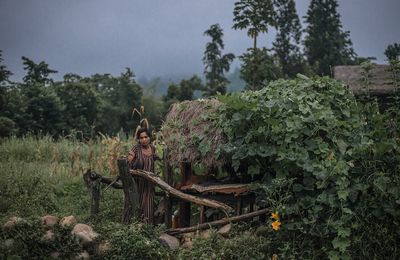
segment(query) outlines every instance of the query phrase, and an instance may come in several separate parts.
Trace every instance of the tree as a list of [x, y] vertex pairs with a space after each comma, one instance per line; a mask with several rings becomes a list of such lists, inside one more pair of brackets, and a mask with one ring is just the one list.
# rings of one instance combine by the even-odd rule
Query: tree
[[230, 53], [224, 55], [220, 52], [224, 49], [224, 44], [222, 39], [223, 35], [223, 31], [219, 24], [215, 24], [210, 26], [210, 28], [204, 32], [204, 35], [211, 37], [211, 42], [206, 44], [206, 49], [204, 55], [203, 62], [205, 66], [204, 72], [206, 80], [206, 85], [204, 91], [204, 96], [212, 96], [218, 93], [225, 94], [226, 92], [226, 86], [229, 82], [224, 75], [224, 72], [228, 72], [230, 68], [230, 64], [233, 60], [235, 58], [234, 54]]
[[282, 71], [278, 60], [268, 53], [268, 49], [264, 48], [258, 49], [249, 49], [249, 52], [242, 55], [240, 58], [243, 62], [240, 72], [241, 72], [241, 77], [246, 83], [246, 89], [253, 90], [257, 90], [263, 88], [266, 84], [266, 82], [278, 79], [278, 78], [282, 77]]
[[241, 68], [241, 78], [246, 81], [246, 88], [248, 89], [255, 90], [261, 88], [263, 80], [268, 80], [275, 79], [275, 75], [278, 70], [281, 70], [276, 65], [273, 57], [268, 54], [268, 50], [265, 48], [257, 49], [257, 37], [262, 33], [267, 33], [269, 26], [275, 26], [276, 24], [275, 20], [276, 14], [273, 5], [272, 0], [242, 0], [235, 3], [233, 14], [234, 14], [234, 23], [233, 28], [242, 30], [247, 29], [248, 36], [253, 39], [253, 48], [249, 48], [240, 58], [242, 60], [243, 64]]
[[198, 76], [194, 75], [189, 79], [187, 80], [183, 79], [180, 83], [180, 88], [178, 97], [177, 97], [179, 101], [189, 100], [193, 100], [194, 96], [194, 91], [199, 90], [203, 90], [204, 88], [202, 84], [201, 80]]
[[293, 77], [302, 72], [302, 56], [300, 52], [301, 27], [298, 15], [297, 14], [294, 0], [274, 0], [274, 4], [276, 13], [276, 26], [277, 32], [275, 40], [273, 44], [273, 49], [281, 64], [283, 74], [288, 77]]
[[96, 123], [96, 129], [101, 132], [109, 134], [115, 134], [121, 130], [128, 132], [132, 130], [137, 125], [135, 121], [132, 117], [132, 109], [139, 107], [142, 98], [143, 92], [142, 88], [136, 83], [135, 76], [131, 69], [126, 68], [126, 71], [122, 73], [119, 77], [114, 77], [109, 74], [96, 74], [89, 78], [82, 79], [82, 81], [93, 86], [98, 93], [100, 98], [100, 111], [99, 111]]
[[390, 61], [395, 60], [399, 60], [400, 58], [400, 45], [399, 43], [396, 43], [388, 45], [384, 53], [388, 60]]
[[304, 41], [306, 57], [310, 65], [314, 67], [317, 74], [322, 75], [331, 75], [332, 67], [336, 65], [344, 65], [353, 64], [356, 57], [356, 55], [352, 47], [352, 43], [349, 37], [350, 33], [349, 31], [343, 32], [339, 14], [337, 11], [338, 4], [336, 0], [311, 0], [311, 2], [305, 18], [308, 25], [305, 31], [307, 34]]
[[21, 89], [22, 101], [22, 109], [23, 113], [21, 118], [18, 119], [21, 133], [22, 134], [30, 132], [37, 134], [41, 133], [46, 134], [57, 135], [61, 133], [62, 129], [62, 107], [60, 99], [56, 94], [53, 88], [46, 88], [42, 83], [32, 83], [32, 84], [23, 86]]
[[199, 77], [195, 75], [194, 75], [189, 79], [183, 79], [178, 85], [174, 83], [171, 83], [168, 87], [167, 94], [162, 98], [164, 102], [165, 106], [165, 111], [166, 109], [167, 111], [171, 104], [175, 103], [176, 102], [187, 100], [193, 100], [194, 98], [194, 91], [199, 90], [204, 90], [204, 87]]
[[9, 78], [12, 74], [11, 71], [8, 70], [6, 66], [2, 64], [3, 60], [2, 55], [2, 50], [0, 50], [0, 117], [2, 114], [4, 113], [2, 113], [5, 108], [6, 104], [6, 99], [7, 91], [6, 84], [9, 83]]
[[233, 10], [234, 17], [233, 21], [234, 21], [233, 29], [237, 30], [238, 29], [242, 30], [247, 28], [247, 33], [249, 37], [253, 39], [253, 49], [257, 49], [257, 38], [260, 33], [268, 33], [268, 26], [273, 26], [275, 23], [274, 19], [275, 13], [272, 2], [271, 0], [242, 0], [235, 3], [234, 12]]
[[53, 88], [47, 88], [46, 84], [52, 84], [53, 82], [49, 77], [50, 74], [58, 72], [57, 71], [50, 69], [48, 64], [43, 61], [38, 64], [31, 60], [25, 57], [21, 57], [25, 66], [26, 75], [23, 79], [24, 83], [18, 86], [20, 90], [19, 94], [21, 95], [20, 102], [20, 109], [23, 113], [15, 120], [20, 128], [20, 134], [31, 132], [36, 134], [40, 133], [47, 134], [56, 135], [60, 133], [62, 129], [62, 106], [59, 98], [56, 94]]
[[7, 84], [11, 82], [9, 82], [9, 78], [12, 74], [12, 72], [8, 70], [6, 66], [2, 64], [3, 60], [2, 55], [2, 50], [0, 50], [0, 137], [8, 136], [14, 133], [16, 129], [16, 125], [14, 121], [9, 117], [17, 111], [10, 111], [10, 91], [8, 91]]
[[7, 69], [8, 68], [4, 65], [2, 65], [3, 60], [2, 55], [2, 50], [0, 50], [0, 85], [2, 85], [7, 82], [8, 82], [10, 76], [14, 74], [13, 73]]
[[47, 84], [52, 82], [52, 80], [48, 78], [50, 74], [57, 73], [57, 71], [55, 70], [50, 69], [48, 64], [43, 61], [42, 61], [38, 64], [31, 60], [23, 56], [22, 58], [23, 62], [24, 68], [27, 72], [26, 76], [22, 79], [27, 83], [33, 83], [35, 82], [40, 83]]
[[78, 131], [84, 134], [84, 136], [90, 136], [92, 129], [95, 125], [100, 108], [100, 99], [99, 95], [92, 86], [79, 81], [73, 82], [69, 82], [67, 81], [62, 84], [58, 84], [55, 88], [57, 95], [62, 103], [62, 122], [64, 134], [70, 134], [73, 130]]

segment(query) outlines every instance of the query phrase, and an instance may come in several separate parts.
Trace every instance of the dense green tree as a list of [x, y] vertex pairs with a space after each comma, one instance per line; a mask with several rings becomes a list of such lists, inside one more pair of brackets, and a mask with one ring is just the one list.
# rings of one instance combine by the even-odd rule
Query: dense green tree
[[249, 37], [253, 39], [253, 47], [248, 49], [240, 58], [243, 63], [241, 69], [241, 78], [246, 81], [246, 88], [254, 90], [259, 89], [262, 85], [261, 83], [265, 80], [271, 80], [276, 78], [275, 75], [280, 75], [280, 69], [277, 65], [274, 59], [268, 52], [267, 48], [257, 48], [257, 37], [262, 33], [267, 33], [270, 26], [276, 26], [276, 12], [275, 12], [272, 0], [242, 0], [235, 3], [233, 14], [234, 14], [234, 29], [246, 30]]
[[22, 58], [24, 67], [24, 69], [27, 73], [25, 77], [23, 79], [25, 83], [29, 84], [34, 83], [38, 83], [47, 84], [52, 82], [52, 81], [49, 77], [50, 73], [51, 74], [57, 73], [57, 71], [49, 68], [49, 66], [46, 62], [42, 61], [38, 64], [31, 60], [23, 56]]
[[204, 72], [206, 80], [206, 83], [204, 89], [204, 96], [212, 96], [218, 93], [225, 94], [226, 92], [226, 86], [229, 82], [224, 75], [224, 73], [229, 71], [231, 63], [235, 57], [232, 53], [222, 55], [222, 51], [224, 48], [224, 44], [222, 39], [223, 35], [223, 31], [219, 24], [215, 24], [210, 26], [210, 28], [204, 32], [204, 35], [211, 37], [211, 42], [206, 43], [206, 49], [204, 53], [203, 62], [205, 66]]
[[8, 82], [10, 76], [13, 75], [11, 71], [8, 70], [6, 66], [2, 64], [3, 62], [2, 54], [2, 50], [0, 50], [0, 86], [4, 85], [3, 84]]
[[13, 99], [16, 100], [19, 106], [18, 109], [20, 113], [15, 115], [12, 119], [16, 122], [19, 128], [19, 134], [24, 134], [29, 132], [37, 134], [41, 133], [46, 134], [56, 135], [60, 133], [62, 129], [62, 106], [59, 98], [52, 87], [46, 87], [54, 82], [49, 77], [49, 75], [57, 71], [50, 69], [48, 64], [43, 61], [38, 64], [31, 60], [23, 56], [22, 58], [26, 75], [24, 76], [22, 84], [17, 85], [18, 91], [15, 90]]
[[354, 63], [356, 55], [352, 47], [352, 43], [349, 37], [350, 35], [349, 31], [342, 31], [342, 26], [339, 13], [337, 11], [338, 4], [336, 0], [311, 0], [305, 20], [308, 25], [305, 31], [306, 33], [304, 42], [305, 48], [305, 53], [308, 61], [314, 68], [316, 73], [320, 75], [331, 75], [332, 67], [336, 65], [345, 65]]
[[399, 43], [396, 43], [388, 45], [384, 53], [387, 58], [389, 61], [394, 60], [399, 60], [400, 58], [400, 45]]
[[303, 61], [299, 46], [301, 37], [301, 27], [299, 18], [297, 14], [294, 0], [274, 0], [274, 4], [276, 13], [276, 26], [277, 32], [275, 40], [273, 44], [273, 49], [281, 64], [283, 74], [287, 77], [293, 78], [298, 73], [303, 73]]
[[178, 98], [180, 94], [180, 89], [178, 85], [174, 83], [171, 83], [168, 87], [166, 96], [165, 94], [162, 99], [164, 103], [165, 110], [168, 110], [171, 104], [178, 102]]
[[193, 100], [194, 98], [194, 92], [197, 90], [202, 91], [200, 90], [204, 90], [204, 87], [201, 80], [198, 76], [194, 75], [189, 79], [183, 79], [178, 85], [174, 83], [171, 83], [168, 87], [167, 94], [163, 96], [162, 100], [164, 101], [165, 111], [166, 109], [167, 111], [171, 104], [182, 101], [187, 100]]
[[251, 49], [240, 57], [243, 62], [240, 72], [241, 72], [241, 77], [246, 83], [246, 89], [253, 90], [257, 90], [262, 88], [268, 82], [282, 77], [282, 71], [278, 60], [268, 53], [268, 49], [264, 48], [258, 48], [256, 49]]
[[9, 82], [9, 78], [12, 74], [11, 71], [8, 70], [6, 66], [2, 64], [3, 62], [2, 54], [2, 50], [0, 50], [0, 116], [2, 116], [4, 110], [6, 105], [6, 100], [7, 90], [6, 86]]
[[109, 74], [96, 74], [89, 78], [82, 79], [81, 81], [93, 86], [98, 93], [100, 98], [100, 111], [97, 118], [96, 124], [96, 128], [101, 132], [109, 134], [114, 134], [120, 131], [121, 129], [126, 132], [130, 132], [138, 124], [133, 117], [132, 119], [132, 109], [139, 107], [143, 93], [142, 88], [137, 84], [132, 70], [128, 69], [118, 77], [114, 77]]
[[22, 99], [21, 106], [22, 117], [18, 119], [18, 124], [20, 128], [20, 134], [22, 134], [30, 132], [38, 135], [39, 133], [55, 135], [61, 133], [63, 125], [62, 122], [62, 107], [60, 99], [56, 94], [53, 88], [48, 88], [43, 85], [45, 84], [37, 83], [22, 86], [21, 91]]
[[253, 39], [253, 49], [257, 49], [257, 37], [262, 33], [268, 33], [268, 26], [273, 26], [275, 23], [275, 12], [273, 6], [272, 0], [242, 0], [235, 3], [234, 12], [233, 10], [234, 17], [233, 21], [234, 21], [233, 29], [238, 29], [242, 30], [246, 29], [248, 36]]
[[17, 111], [12, 111], [10, 101], [11, 89], [8, 88], [10, 83], [9, 78], [12, 74], [12, 72], [8, 70], [6, 66], [1, 63], [3, 63], [2, 52], [0, 49], [0, 137], [8, 136], [16, 132], [16, 123], [11, 119], [12, 115]]
[[100, 108], [100, 99], [99, 95], [92, 86], [79, 82], [71, 82], [67, 81], [62, 84], [58, 84], [55, 88], [57, 95], [60, 99], [62, 106], [62, 122], [64, 134], [69, 134], [73, 131], [77, 131], [81, 132], [86, 136], [92, 135], [92, 130], [95, 126]]
[[204, 87], [201, 80], [198, 76], [194, 75], [189, 79], [184, 79], [180, 82], [180, 86], [178, 98], [179, 101], [189, 100], [193, 100], [194, 96], [194, 91], [198, 90], [202, 90], [205, 88]]
[[65, 83], [70, 83], [77, 82], [81, 81], [82, 77], [80, 75], [72, 73], [68, 73], [63, 76], [64, 82]]

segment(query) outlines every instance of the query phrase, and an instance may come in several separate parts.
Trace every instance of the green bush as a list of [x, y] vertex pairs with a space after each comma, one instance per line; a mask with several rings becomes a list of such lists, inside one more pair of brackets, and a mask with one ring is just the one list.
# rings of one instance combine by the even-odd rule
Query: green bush
[[105, 259], [169, 259], [171, 252], [159, 242], [156, 230], [151, 226], [138, 223], [134, 223], [127, 226], [125, 225], [118, 225], [112, 226], [113, 230], [110, 234], [109, 238], [111, 245], [111, 249], [105, 257]]
[[15, 130], [16, 125], [14, 121], [8, 117], [0, 116], [0, 137], [5, 137], [9, 136], [15, 132], [16, 132], [16, 128]]
[[[222, 150], [232, 159], [232, 164], [239, 175], [262, 179], [262, 184], [257, 189], [259, 201], [279, 212], [281, 216], [282, 227], [280, 233], [282, 238], [281, 247], [277, 248], [283, 256], [289, 254], [295, 258], [362, 258], [372, 255], [379, 257], [399, 257], [399, 251], [395, 248], [385, 248], [375, 253], [368, 248], [379, 248], [380, 243], [370, 236], [372, 230], [378, 230], [378, 226], [370, 223], [379, 223], [385, 227], [379, 237], [388, 236], [387, 240], [394, 245], [399, 233], [399, 203], [400, 193], [399, 168], [400, 164], [398, 126], [400, 116], [380, 114], [374, 102], [366, 105], [357, 102], [352, 94], [342, 83], [325, 77], [312, 79], [301, 76], [295, 80], [279, 80], [271, 83], [260, 91], [248, 92], [219, 97], [225, 105], [221, 107], [219, 124], [229, 140]], [[391, 121], [392, 129], [387, 126]]]

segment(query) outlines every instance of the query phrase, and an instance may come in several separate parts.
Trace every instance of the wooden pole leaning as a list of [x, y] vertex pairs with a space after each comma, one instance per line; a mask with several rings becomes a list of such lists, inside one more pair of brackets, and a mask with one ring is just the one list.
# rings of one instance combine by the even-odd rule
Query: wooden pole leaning
[[119, 172], [123, 187], [124, 195], [124, 207], [122, 219], [122, 222], [127, 224], [131, 222], [132, 218], [139, 219], [140, 213], [140, 208], [138, 190], [137, 185], [135, 180], [130, 173], [129, 170], [127, 159], [124, 157], [117, 160]]

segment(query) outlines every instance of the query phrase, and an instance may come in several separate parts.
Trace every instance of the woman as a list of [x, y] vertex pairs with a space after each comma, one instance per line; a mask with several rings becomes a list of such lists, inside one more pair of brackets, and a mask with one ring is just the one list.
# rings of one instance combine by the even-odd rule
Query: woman
[[[130, 151], [128, 155], [128, 161], [131, 169], [139, 169], [150, 172], [154, 172], [154, 161], [158, 158], [155, 154], [155, 146], [151, 142], [150, 138], [151, 136], [150, 131], [146, 128], [140, 128], [137, 132], [136, 137], [139, 141]], [[151, 183], [140, 177], [135, 178], [137, 183], [139, 196], [139, 200], [141, 211], [141, 216], [144, 222], [148, 224], [154, 224], [154, 185]]]

